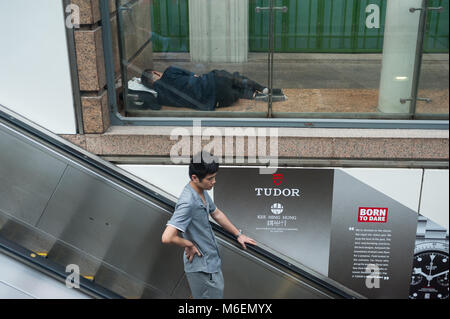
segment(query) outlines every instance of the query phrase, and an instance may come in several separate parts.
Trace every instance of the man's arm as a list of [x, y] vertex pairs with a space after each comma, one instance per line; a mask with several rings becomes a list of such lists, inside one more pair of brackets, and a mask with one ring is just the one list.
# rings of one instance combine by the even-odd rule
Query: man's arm
[[171, 225], [167, 225], [165, 230], [162, 235], [162, 243], [167, 244], [174, 244], [179, 246], [183, 248], [188, 247], [193, 245], [194, 244], [190, 241], [179, 236], [178, 235], [178, 229]]
[[217, 208], [213, 213], [211, 213], [212, 218], [222, 227], [229, 232], [235, 236], [240, 236], [236, 238], [243, 248], [244, 249], [246, 249], [246, 243], [249, 243], [253, 245], [256, 245], [256, 241], [249, 237], [243, 234], [239, 235], [239, 230], [234, 226], [223, 212]]
[[190, 263], [193, 259], [195, 254], [196, 254], [200, 257], [201, 257], [201, 253], [200, 252], [194, 244], [190, 241], [179, 236], [178, 233], [178, 229], [170, 225], [167, 225], [165, 230], [162, 235], [162, 243], [167, 244], [174, 244], [181, 247], [185, 248], [186, 255]]

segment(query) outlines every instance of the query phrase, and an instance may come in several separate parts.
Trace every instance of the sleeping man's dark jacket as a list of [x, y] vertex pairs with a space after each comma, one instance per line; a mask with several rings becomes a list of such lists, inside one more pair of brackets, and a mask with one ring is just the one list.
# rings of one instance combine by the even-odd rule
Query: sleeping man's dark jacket
[[153, 82], [153, 89], [158, 92], [158, 104], [181, 107], [194, 107], [200, 110], [209, 111], [215, 110], [216, 100], [216, 88], [214, 75], [213, 71], [196, 77], [194, 73], [172, 66], [165, 70], [160, 80]]

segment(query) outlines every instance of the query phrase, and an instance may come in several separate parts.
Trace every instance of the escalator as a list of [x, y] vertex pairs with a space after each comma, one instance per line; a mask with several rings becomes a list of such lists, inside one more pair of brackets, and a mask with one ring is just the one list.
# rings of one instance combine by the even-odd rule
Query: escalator
[[[68, 276], [67, 267], [74, 266], [79, 272], [79, 291], [96, 298], [188, 298], [190, 293], [183, 269], [180, 248], [161, 244], [161, 234], [175, 207], [176, 198], [162, 190], [93, 155], [12, 112], [0, 105], [0, 253], [11, 257], [58, 280], [64, 285]], [[264, 246], [250, 247], [244, 252], [233, 237], [216, 224], [212, 223], [219, 246], [226, 286], [224, 298], [363, 298], [359, 294], [291, 260]]]

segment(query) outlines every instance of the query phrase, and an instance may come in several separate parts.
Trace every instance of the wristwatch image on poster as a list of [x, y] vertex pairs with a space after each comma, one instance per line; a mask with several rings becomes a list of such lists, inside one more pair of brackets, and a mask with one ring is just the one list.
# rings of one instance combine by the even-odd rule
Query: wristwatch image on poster
[[414, 252], [414, 256], [409, 296], [410, 299], [449, 299], [449, 260], [448, 231], [443, 227], [435, 223], [426, 217], [419, 215], [418, 220], [417, 233]]

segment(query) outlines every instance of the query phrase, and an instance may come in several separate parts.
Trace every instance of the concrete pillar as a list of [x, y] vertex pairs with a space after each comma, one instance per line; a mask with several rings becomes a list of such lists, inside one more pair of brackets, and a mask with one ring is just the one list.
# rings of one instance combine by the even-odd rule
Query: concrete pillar
[[388, 0], [387, 3], [383, 54], [378, 107], [379, 111], [386, 113], [409, 113], [410, 102], [400, 104], [400, 99], [406, 99], [411, 97], [412, 83], [413, 78], [420, 16], [420, 10], [410, 13], [409, 8], [421, 8], [422, 4], [422, 0]]
[[248, 0], [189, 0], [189, 7], [190, 39], [190, 48], [191, 60], [197, 62], [230, 62], [239, 63], [246, 62], [248, 57]]

